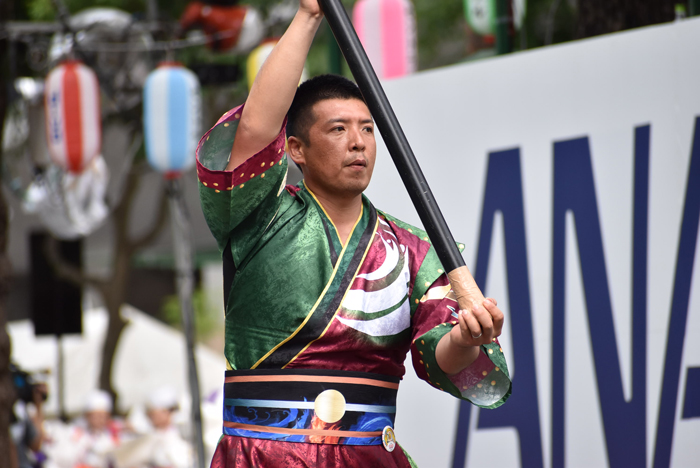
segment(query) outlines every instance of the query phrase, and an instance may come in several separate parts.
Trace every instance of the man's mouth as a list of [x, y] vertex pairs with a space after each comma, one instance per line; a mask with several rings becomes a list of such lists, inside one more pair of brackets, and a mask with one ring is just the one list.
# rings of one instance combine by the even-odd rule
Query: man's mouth
[[367, 165], [367, 161], [363, 158], [357, 158], [351, 162], [347, 165], [354, 167], [366, 167]]

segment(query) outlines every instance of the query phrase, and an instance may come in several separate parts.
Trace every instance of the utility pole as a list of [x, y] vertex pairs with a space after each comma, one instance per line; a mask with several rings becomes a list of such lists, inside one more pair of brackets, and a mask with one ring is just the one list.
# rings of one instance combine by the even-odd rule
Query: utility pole
[[195, 357], [195, 329], [193, 299], [194, 285], [192, 240], [191, 227], [186, 208], [180, 179], [173, 177], [168, 180], [168, 193], [173, 234], [174, 252], [176, 271], [176, 281], [186, 342], [186, 354], [188, 374], [188, 380], [191, 396], [191, 413], [193, 430], [192, 439], [196, 455], [195, 468], [205, 468], [205, 463], [201, 410], [200, 402], [201, 402], [198, 373]]

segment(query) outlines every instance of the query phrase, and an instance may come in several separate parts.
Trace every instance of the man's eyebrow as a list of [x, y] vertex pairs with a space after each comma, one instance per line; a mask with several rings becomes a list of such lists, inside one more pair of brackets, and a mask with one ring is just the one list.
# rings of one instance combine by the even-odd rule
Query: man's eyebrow
[[[347, 118], [340, 117], [336, 118], [328, 119], [327, 124], [338, 123], [346, 123], [351, 121], [353, 119]], [[369, 118], [370, 119], [363, 119], [359, 122], [363, 124], [368, 123], [374, 123], [373, 119]]]

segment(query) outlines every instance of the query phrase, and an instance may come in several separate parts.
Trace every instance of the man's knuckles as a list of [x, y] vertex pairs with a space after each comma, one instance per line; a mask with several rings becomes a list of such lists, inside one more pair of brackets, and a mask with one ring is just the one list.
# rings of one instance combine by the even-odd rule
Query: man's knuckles
[[482, 326], [489, 326], [489, 327], [493, 326], [494, 320], [492, 315], [486, 309], [482, 308], [478, 308], [477, 310], [473, 312], [474, 316]]

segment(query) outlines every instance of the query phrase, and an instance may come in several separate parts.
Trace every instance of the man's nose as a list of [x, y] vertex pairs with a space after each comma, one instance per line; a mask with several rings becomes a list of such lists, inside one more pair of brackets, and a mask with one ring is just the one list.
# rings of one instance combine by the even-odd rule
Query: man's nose
[[350, 146], [353, 151], [364, 151], [366, 146], [362, 133], [362, 130], [355, 128], [350, 133]]

